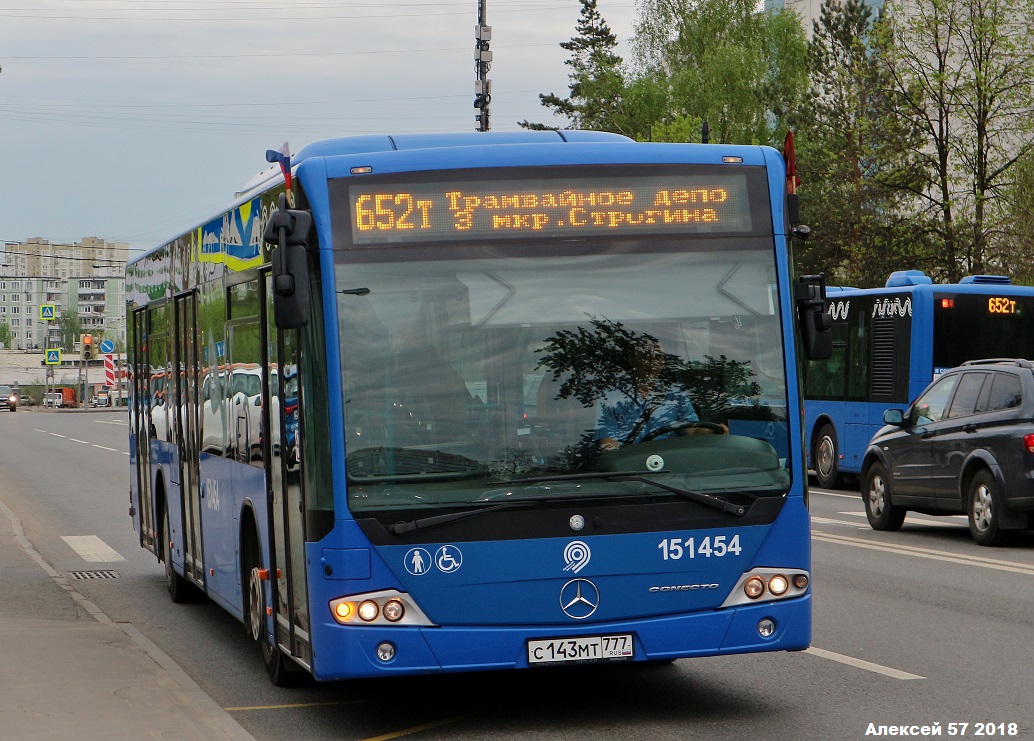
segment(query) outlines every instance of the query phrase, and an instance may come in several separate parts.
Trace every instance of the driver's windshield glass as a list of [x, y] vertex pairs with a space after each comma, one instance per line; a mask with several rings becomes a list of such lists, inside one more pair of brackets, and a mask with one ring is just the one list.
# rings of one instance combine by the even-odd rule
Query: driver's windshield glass
[[[586, 489], [586, 481], [518, 483], [523, 478], [602, 472], [644, 471], [668, 484], [708, 492], [748, 492], [780, 496], [789, 485], [786, 381], [773, 256], [769, 239], [767, 249], [755, 251], [725, 249], [685, 252], [674, 242], [653, 243], [654, 251], [550, 257], [467, 256], [463, 259], [337, 263], [336, 271], [349, 501], [353, 513], [444, 506]], [[591, 485], [600, 495], [646, 489], [641, 482], [601, 481]]]

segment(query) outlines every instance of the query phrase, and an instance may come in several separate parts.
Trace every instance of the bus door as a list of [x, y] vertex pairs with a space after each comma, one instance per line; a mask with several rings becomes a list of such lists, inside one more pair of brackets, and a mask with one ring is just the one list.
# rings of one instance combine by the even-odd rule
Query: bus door
[[278, 330], [275, 325], [272, 303], [271, 277], [266, 274], [264, 310], [267, 338], [265, 364], [270, 398], [267, 429], [271, 430], [269, 462], [276, 574], [276, 635], [278, 643], [308, 667], [312, 661], [304, 546], [304, 512], [301, 484], [300, 434], [299, 335], [298, 330]]
[[176, 441], [179, 451], [180, 477], [182, 496], [182, 516], [184, 540], [184, 571], [186, 576], [199, 585], [204, 585], [203, 552], [201, 546], [201, 509], [199, 459], [200, 455], [199, 425], [198, 421], [200, 369], [196, 315], [196, 294], [190, 293], [175, 298], [175, 347], [177, 355], [175, 365], [178, 369], [174, 388], [176, 403], [173, 411], [177, 417], [175, 427]]
[[154, 525], [150, 482], [152, 478], [150, 454], [150, 444], [152, 436], [150, 420], [151, 400], [150, 388], [151, 370], [148, 348], [148, 313], [146, 309], [140, 309], [131, 314], [133, 402], [130, 411], [130, 423], [136, 442], [135, 453], [138, 464], [136, 468], [140, 530], [139, 534], [141, 545], [154, 552]]

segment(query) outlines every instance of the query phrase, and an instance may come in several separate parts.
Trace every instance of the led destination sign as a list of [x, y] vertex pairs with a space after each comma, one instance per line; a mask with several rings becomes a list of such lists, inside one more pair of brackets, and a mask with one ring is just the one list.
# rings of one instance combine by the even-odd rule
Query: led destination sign
[[353, 244], [537, 237], [573, 237], [615, 233], [634, 235], [695, 232], [744, 233], [753, 230], [746, 174], [739, 171], [705, 176], [604, 177], [593, 179], [550, 179], [397, 184], [373, 186], [349, 185]]

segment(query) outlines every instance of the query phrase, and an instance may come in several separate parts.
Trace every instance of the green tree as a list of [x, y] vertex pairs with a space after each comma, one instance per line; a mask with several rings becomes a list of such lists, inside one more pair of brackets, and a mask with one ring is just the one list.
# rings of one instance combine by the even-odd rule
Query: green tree
[[[563, 128], [608, 131], [634, 136], [637, 128], [626, 94], [626, 83], [622, 72], [623, 60], [616, 52], [618, 40], [598, 10], [596, 0], [580, 0], [581, 9], [576, 28], [578, 35], [568, 41], [560, 43], [560, 47], [572, 53], [564, 63], [572, 69], [569, 75], [569, 97], [562, 97], [553, 93], [539, 95], [540, 102], [557, 116], [568, 119]], [[525, 128], [537, 130], [555, 129], [560, 127], [524, 120], [518, 124]]]
[[1028, 151], [1013, 169], [1011, 182], [1003, 191], [1006, 212], [1002, 220], [998, 243], [999, 248], [998, 257], [1003, 272], [1012, 277], [1013, 281], [1025, 285], [1034, 285], [1034, 263], [1031, 259], [1031, 247], [1034, 243], [1034, 152]]
[[67, 353], [74, 353], [81, 334], [83, 333], [81, 320], [75, 311], [68, 310], [64, 310], [58, 320], [58, 324], [60, 328], [60, 345], [62, 350]]
[[670, 141], [693, 130], [698, 122], [708, 121], [711, 141], [720, 143], [779, 144], [786, 129], [785, 119], [800, 107], [807, 92], [806, 37], [797, 16], [790, 10], [758, 13], [754, 0], [642, 0], [633, 47], [638, 74], [663, 94], [664, 108], [654, 120], [650, 138]]
[[0, 343], [6, 348], [11, 349], [13, 337], [10, 327], [5, 323], [0, 323]]
[[799, 119], [798, 153], [803, 182], [801, 187], [803, 220], [811, 226], [816, 237], [797, 250], [798, 268], [809, 273], [824, 272], [838, 283], [863, 286], [881, 285], [891, 271], [901, 266], [924, 267], [923, 240], [915, 238], [916, 228], [908, 214], [906, 202], [920, 181], [920, 172], [913, 152], [921, 146], [920, 132], [912, 119], [900, 117], [895, 112], [890, 78], [880, 58], [887, 53], [888, 36], [881, 33], [882, 19], [874, 19], [870, 7], [861, 0], [825, 0], [808, 45], [808, 64], [811, 83], [810, 98]]
[[937, 261], [933, 268], [937, 277], [954, 281], [966, 274], [1000, 269], [1006, 257], [999, 242], [1003, 218], [1010, 208], [1004, 198], [1014, 167], [1031, 150], [1034, 131], [1034, 88], [1030, 83], [1030, 71], [1034, 66], [1034, 33], [1029, 22], [1034, 15], [1034, 0], [930, 0], [920, 3], [890, 0], [886, 7], [892, 52], [882, 58], [894, 85], [899, 116], [915, 120], [922, 128], [925, 140], [918, 152], [925, 166], [925, 180], [914, 195], [934, 243]]

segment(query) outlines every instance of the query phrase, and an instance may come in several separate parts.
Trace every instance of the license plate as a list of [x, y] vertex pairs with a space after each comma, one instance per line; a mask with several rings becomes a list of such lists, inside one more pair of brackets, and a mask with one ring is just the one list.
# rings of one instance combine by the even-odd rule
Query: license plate
[[574, 662], [582, 663], [629, 660], [634, 659], [634, 643], [632, 634], [619, 634], [618, 635], [590, 636], [536, 640], [529, 640], [527, 646], [529, 664], [550, 664]]

